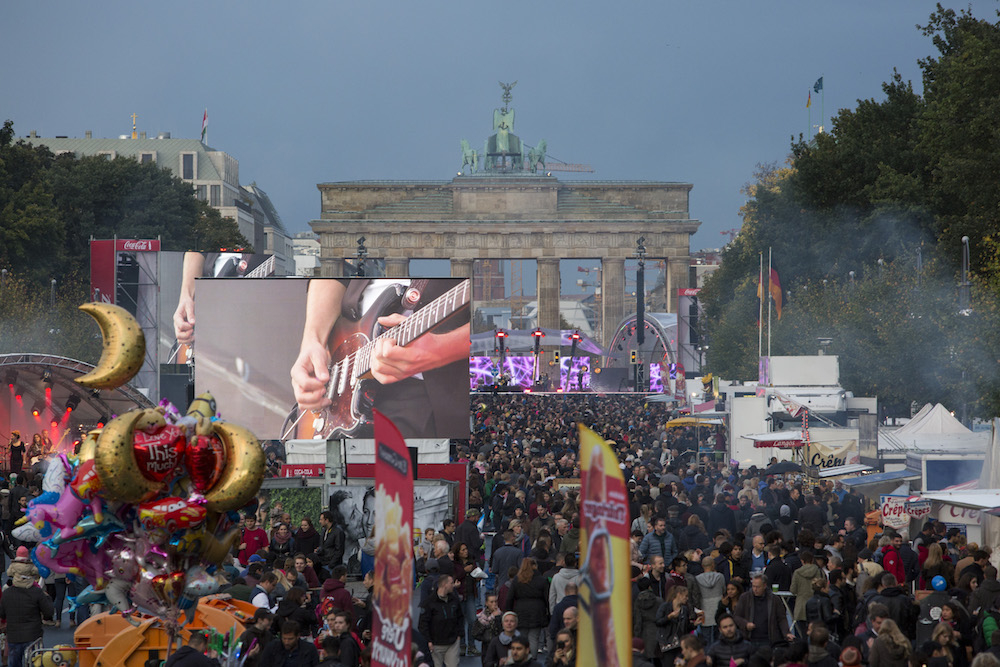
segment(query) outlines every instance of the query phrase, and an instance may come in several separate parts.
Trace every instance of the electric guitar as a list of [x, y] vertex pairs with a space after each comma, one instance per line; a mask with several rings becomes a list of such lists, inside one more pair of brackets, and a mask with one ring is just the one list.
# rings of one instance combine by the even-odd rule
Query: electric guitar
[[[304, 417], [297, 427], [296, 435], [297, 439], [332, 439], [362, 437], [358, 434], [367, 429], [366, 437], [371, 437], [372, 412], [379, 383], [371, 375], [371, 363], [376, 341], [385, 338], [392, 339], [400, 346], [405, 346], [441, 325], [462, 315], [468, 316], [471, 286], [469, 280], [462, 280], [457, 285], [415, 312], [405, 321], [394, 327], [386, 329], [377, 323], [379, 317], [402, 312], [401, 298], [407, 290], [406, 286], [397, 284], [386, 288], [356, 322], [343, 317], [338, 318], [328, 341], [332, 360], [328, 369], [330, 379], [324, 396], [332, 401], [330, 405], [313, 413], [312, 425], [306, 423], [308, 416]], [[292, 412], [297, 415], [300, 409], [297, 404]]]

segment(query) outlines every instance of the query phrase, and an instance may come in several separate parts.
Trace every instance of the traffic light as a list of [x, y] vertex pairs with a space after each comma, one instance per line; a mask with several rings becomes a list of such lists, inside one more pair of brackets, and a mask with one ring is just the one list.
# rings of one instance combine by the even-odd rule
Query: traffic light
[[631, 350], [630, 353], [630, 364], [634, 365], [638, 363], [637, 356], [637, 351], [635, 350]]
[[557, 349], [555, 352], [554, 350], [553, 360], [555, 364], [559, 364], [560, 362], [560, 353]]

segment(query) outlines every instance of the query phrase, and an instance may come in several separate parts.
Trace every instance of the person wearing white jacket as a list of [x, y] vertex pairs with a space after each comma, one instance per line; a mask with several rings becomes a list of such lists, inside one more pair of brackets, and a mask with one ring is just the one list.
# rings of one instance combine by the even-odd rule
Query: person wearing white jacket
[[706, 645], [711, 645], [716, 639], [718, 635], [717, 630], [716, 616], [720, 601], [725, 593], [725, 579], [723, 575], [715, 570], [715, 560], [709, 556], [702, 559], [703, 572], [695, 577], [700, 591], [704, 614], [704, 620], [699, 630]]
[[566, 594], [565, 590], [567, 583], [580, 584], [580, 572], [577, 567], [578, 563], [576, 553], [567, 553], [565, 556], [565, 566], [561, 569], [553, 576], [549, 589], [549, 611], [550, 613]]

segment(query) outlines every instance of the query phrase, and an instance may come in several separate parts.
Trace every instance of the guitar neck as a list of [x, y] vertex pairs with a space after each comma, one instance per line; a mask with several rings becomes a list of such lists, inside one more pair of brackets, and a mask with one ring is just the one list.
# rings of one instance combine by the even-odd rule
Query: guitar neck
[[371, 341], [357, 352], [356, 376], [360, 376], [371, 371], [371, 358], [377, 341], [381, 339], [393, 339], [397, 345], [405, 347], [468, 304], [470, 300], [471, 281], [464, 280], [415, 313], [402, 323], [386, 331]]

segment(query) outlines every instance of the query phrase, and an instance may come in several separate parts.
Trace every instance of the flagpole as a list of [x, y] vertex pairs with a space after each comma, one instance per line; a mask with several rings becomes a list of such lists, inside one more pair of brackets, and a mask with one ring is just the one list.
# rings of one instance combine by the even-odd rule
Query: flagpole
[[759, 299], [758, 330], [758, 356], [759, 360], [762, 355], [763, 321], [763, 302], [764, 298], [763, 289], [763, 255], [761, 251], [759, 255], [758, 293]]
[[767, 342], [768, 360], [770, 360], [771, 352], [771, 271], [772, 250], [770, 246], [769, 248], [768, 274], [768, 288], [767, 292], [768, 302], [768, 331]]

